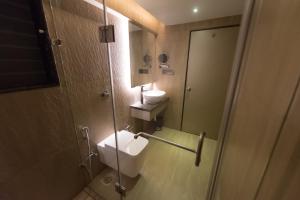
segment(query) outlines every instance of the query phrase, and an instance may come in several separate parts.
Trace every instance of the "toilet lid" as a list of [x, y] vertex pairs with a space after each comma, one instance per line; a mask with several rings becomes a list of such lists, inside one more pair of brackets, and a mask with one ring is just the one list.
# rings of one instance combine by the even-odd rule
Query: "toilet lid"
[[[134, 134], [130, 132], [123, 130], [119, 132], [118, 133], [118, 143], [119, 151], [121, 151], [132, 156], [136, 156], [137, 155], [145, 148], [148, 143], [148, 139], [141, 137], [136, 138], [138, 139], [134, 139]], [[105, 147], [112, 148], [116, 149], [115, 137], [113, 133], [112, 135], [107, 138], [104, 143], [105, 143]]]

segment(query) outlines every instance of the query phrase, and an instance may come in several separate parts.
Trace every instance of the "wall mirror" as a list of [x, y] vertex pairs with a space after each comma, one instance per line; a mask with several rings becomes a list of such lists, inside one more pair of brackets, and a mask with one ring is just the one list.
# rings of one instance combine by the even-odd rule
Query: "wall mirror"
[[153, 74], [155, 59], [155, 44], [156, 36], [152, 33], [141, 26], [133, 22], [129, 22], [129, 32], [130, 54], [131, 76], [131, 86], [134, 87], [145, 84], [153, 82]]

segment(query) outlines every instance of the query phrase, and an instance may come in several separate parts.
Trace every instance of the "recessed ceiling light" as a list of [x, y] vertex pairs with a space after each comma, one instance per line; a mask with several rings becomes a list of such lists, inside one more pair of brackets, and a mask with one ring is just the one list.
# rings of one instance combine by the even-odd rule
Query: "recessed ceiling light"
[[193, 13], [197, 13], [198, 12], [198, 8], [194, 8], [193, 11]]

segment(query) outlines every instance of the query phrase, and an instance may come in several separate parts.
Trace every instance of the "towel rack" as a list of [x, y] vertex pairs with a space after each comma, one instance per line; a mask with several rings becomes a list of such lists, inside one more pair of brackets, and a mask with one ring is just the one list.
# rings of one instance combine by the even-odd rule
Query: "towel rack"
[[168, 144], [185, 150], [196, 154], [195, 161], [195, 166], [199, 166], [201, 159], [202, 149], [204, 140], [206, 133], [207, 132], [201, 132], [199, 136], [197, 148], [196, 149], [192, 149], [176, 143], [167, 140], [153, 135], [142, 132], [139, 133], [134, 136], [135, 140], [136, 139], [140, 136], [145, 136]]

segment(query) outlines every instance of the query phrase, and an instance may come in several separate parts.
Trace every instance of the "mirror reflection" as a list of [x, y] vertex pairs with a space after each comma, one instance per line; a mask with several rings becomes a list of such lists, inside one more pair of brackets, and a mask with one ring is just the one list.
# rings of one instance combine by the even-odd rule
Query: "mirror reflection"
[[155, 55], [155, 35], [142, 27], [132, 22], [129, 22], [129, 31], [130, 53], [131, 76], [131, 83], [132, 87], [142, 85], [153, 82], [153, 70]]

